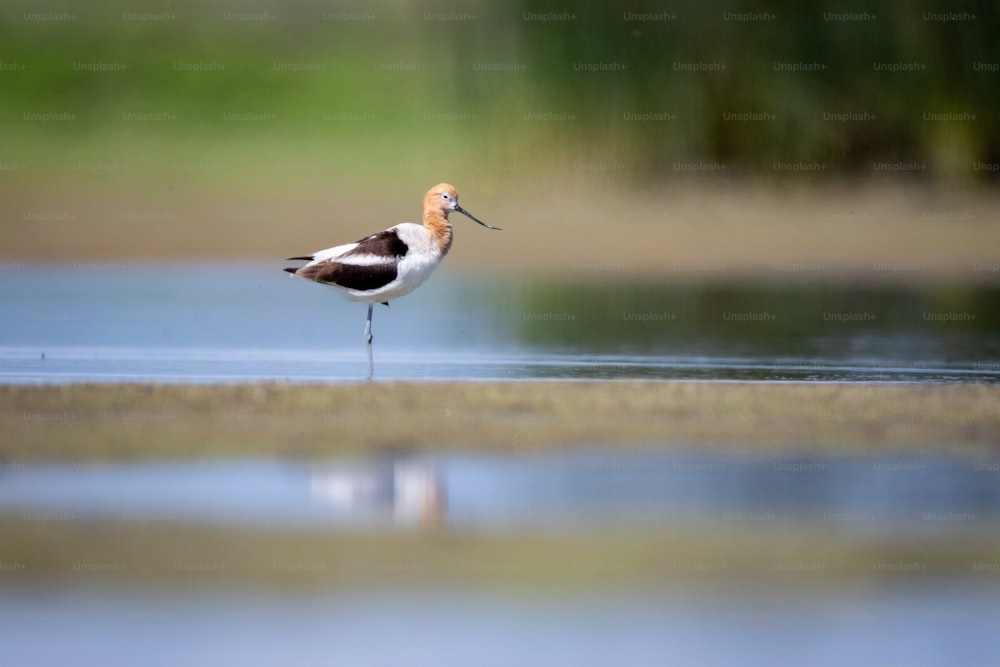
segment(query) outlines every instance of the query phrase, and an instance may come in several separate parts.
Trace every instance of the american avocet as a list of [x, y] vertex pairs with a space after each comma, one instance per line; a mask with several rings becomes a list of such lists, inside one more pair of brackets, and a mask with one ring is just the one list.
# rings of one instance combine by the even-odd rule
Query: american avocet
[[313, 254], [289, 259], [308, 261], [303, 267], [283, 269], [295, 276], [333, 288], [349, 300], [369, 304], [365, 328], [365, 339], [370, 351], [372, 310], [375, 303], [387, 305], [389, 301], [408, 294], [424, 283], [450, 249], [452, 242], [452, 228], [448, 220], [449, 213], [455, 210], [488, 229], [500, 229], [482, 222], [460, 206], [458, 194], [452, 184], [442, 183], [430, 189], [423, 198], [422, 224], [404, 222], [354, 242], [319, 251]]

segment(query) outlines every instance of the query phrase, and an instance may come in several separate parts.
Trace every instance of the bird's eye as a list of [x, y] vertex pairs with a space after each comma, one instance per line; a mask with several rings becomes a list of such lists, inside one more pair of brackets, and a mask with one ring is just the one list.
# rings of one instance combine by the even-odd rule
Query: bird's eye
[[443, 199], [447, 200], [450, 199], [449, 195], [445, 193], [442, 193], [441, 195]]

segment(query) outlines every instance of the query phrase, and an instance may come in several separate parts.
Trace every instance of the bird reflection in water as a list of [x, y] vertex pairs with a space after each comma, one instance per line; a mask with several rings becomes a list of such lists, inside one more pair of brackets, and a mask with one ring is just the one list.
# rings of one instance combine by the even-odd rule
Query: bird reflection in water
[[367, 523], [389, 523], [396, 526], [429, 529], [443, 526], [447, 516], [447, 498], [446, 489], [439, 471], [429, 462], [389, 455], [365, 464], [323, 467], [313, 471], [310, 484], [312, 496], [329, 507], [335, 514], [350, 522]]

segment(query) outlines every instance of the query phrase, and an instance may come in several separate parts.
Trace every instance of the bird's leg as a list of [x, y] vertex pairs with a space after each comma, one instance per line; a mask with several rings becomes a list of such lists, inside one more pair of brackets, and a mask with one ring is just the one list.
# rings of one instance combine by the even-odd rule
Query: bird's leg
[[372, 338], [371, 329], [371, 325], [373, 309], [373, 304], [368, 304], [368, 309], [366, 322], [365, 329], [365, 339], [367, 344], [371, 346]]
[[368, 373], [367, 377], [369, 381], [373, 378], [374, 368], [372, 346], [371, 323], [373, 309], [373, 305], [369, 303], [365, 329], [366, 349], [368, 361]]

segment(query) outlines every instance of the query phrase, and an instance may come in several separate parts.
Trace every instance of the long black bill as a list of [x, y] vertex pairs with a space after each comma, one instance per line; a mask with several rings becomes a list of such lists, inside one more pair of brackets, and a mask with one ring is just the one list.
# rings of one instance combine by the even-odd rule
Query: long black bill
[[466, 210], [456, 204], [454, 210], [466, 216], [481, 225], [487, 228], [495, 230], [501, 230], [501, 228], [491, 226], [485, 223], [474, 216]]

